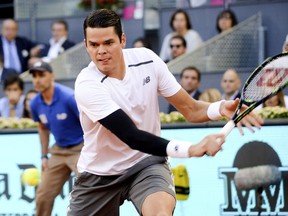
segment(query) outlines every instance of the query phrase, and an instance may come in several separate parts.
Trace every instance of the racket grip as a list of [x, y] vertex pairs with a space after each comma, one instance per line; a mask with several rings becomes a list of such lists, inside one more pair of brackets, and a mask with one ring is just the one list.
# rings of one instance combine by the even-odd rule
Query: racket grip
[[219, 133], [222, 134], [226, 135], [224, 136], [227, 137], [235, 126], [235, 124], [233, 120], [229, 120], [225, 125], [220, 131]]
[[[225, 136], [226, 138], [235, 126], [235, 124], [233, 120], [229, 120], [225, 125], [220, 131], [219, 134], [224, 134]], [[221, 145], [219, 144], [221, 144], [221, 139], [219, 138], [216, 139], [217, 144]]]

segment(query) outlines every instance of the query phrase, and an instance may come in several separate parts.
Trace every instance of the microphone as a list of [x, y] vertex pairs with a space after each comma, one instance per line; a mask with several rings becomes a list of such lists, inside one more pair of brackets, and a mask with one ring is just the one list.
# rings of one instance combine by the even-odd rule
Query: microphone
[[239, 171], [235, 173], [234, 179], [235, 185], [237, 189], [244, 190], [257, 189], [262, 187], [266, 187], [270, 185], [279, 183], [281, 180], [281, 173], [277, 167], [273, 165], [263, 165], [259, 166], [251, 167], [239, 169]]

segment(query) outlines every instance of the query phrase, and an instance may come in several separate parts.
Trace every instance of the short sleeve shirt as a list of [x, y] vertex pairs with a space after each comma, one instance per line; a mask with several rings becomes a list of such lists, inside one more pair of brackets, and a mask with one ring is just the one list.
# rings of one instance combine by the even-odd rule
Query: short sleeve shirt
[[180, 90], [180, 86], [165, 64], [155, 53], [148, 49], [144, 48], [136, 48], [132, 49], [124, 49], [123, 52], [126, 68], [125, 77], [121, 80], [109, 77], [99, 71], [93, 61], [85, 68], [81, 72], [78, 76], [75, 83], [75, 94], [76, 100], [80, 113], [80, 119], [84, 133], [84, 145], [78, 163], [78, 169], [80, 173], [84, 171], [100, 175], [115, 175], [120, 174], [135, 164], [149, 155], [145, 153], [132, 149], [98, 122], [120, 108], [129, 116], [139, 129], [152, 133], [156, 135], [160, 135], [160, 126], [158, 96], [161, 95], [165, 97], [172, 96]]

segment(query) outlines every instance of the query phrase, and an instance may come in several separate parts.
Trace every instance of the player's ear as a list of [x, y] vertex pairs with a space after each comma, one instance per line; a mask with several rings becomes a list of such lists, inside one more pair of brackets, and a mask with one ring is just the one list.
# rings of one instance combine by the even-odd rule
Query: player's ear
[[123, 33], [121, 37], [121, 47], [124, 49], [126, 46], [126, 35]]
[[84, 45], [87, 49], [87, 43], [85, 38], [83, 39]]

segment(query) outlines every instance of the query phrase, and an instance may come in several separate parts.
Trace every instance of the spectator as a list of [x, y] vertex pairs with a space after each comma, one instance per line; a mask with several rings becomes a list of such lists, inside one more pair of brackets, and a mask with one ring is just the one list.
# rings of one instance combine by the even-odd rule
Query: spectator
[[[184, 68], [180, 74], [180, 81], [179, 81], [184, 90], [186, 90], [189, 95], [195, 99], [198, 100], [201, 93], [198, 89], [200, 85], [201, 78], [201, 74], [199, 70], [195, 67], [192, 66]], [[170, 104], [169, 103], [168, 112], [169, 113], [173, 111], [176, 111], [175, 107]]]
[[[51, 216], [54, 200], [61, 190], [64, 184], [69, 178], [73, 171], [77, 177], [78, 174], [76, 166], [83, 143], [83, 132], [80, 124], [78, 111], [74, 96], [74, 91], [70, 88], [54, 82], [54, 75], [51, 66], [45, 62], [36, 62], [29, 71], [32, 75], [32, 80], [35, 90], [39, 92], [33, 99], [30, 104], [31, 111], [33, 120], [39, 123], [38, 130], [40, 138], [41, 146], [42, 173], [41, 182], [37, 189], [36, 196], [36, 216]], [[52, 133], [56, 142], [50, 149], [49, 147], [49, 139], [50, 133]], [[50, 152], [51, 158], [47, 157]]]
[[[270, 98], [262, 104], [255, 108], [258, 110], [263, 108], [264, 107], [271, 106], [275, 106], [286, 107], [288, 110], [288, 96], [283, 94], [285, 93], [282, 91], [281, 91], [276, 95], [274, 95], [274, 96]], [[288, 35], [287, 35], [282, 48], [282, 52], [288, 52]]]
[[214, 88], [211, 88], [204, 90], [199, 97], [199, 100], [212, 103], [217, 101], [221, 100], [221, 93], [218, 89]]
[[4, 60], [2, 55], [0, 55], [0, 83], [2, 83], [8, 76], [12, 75], [16, 75], [18, 74], [15, 70], [7, 68], [4, 67]]
[[263, 107], [275, 107], [273, 106], [286, 107], [287, 109], [287, 105], [285, 103], [284, 95], [283, 91], [278, 92], [276, 95], [275, 95], [270, 98], [263, 103]]
[[24, 97], [23, 93], [24, 87], [24, 83], [22, 79], [17, 75], [9, 75], [4, 81], [3, 89], [6, 96], [0, 99], [0, 116], [5, 118], [12, 117], [21, 118], [23, 114], [24, 106]]
[[37, 92], [36, 90], [32, 89], [30, 90], [25, 94], [24, 105], [23, 118], [32, 118], [31, 112], [30, 109], [30, 103], [32, 99], [36, 96]]
[[166, 35], [163, 41], [160, 53], [160, 56], [164, 61], [173, 59], [172, 58], [171, 54], [171, 50], [169, 46], [170, 42], [170, 39], [175, 35], [180, 35], [184, 37], [187, 43], [187, 52], [191, 52], [197, 48], [201, 45], [203, 41], [199, 33], [192, 29], [192, 25], [189, 19], [189, 17], [187, 13], [183, 10], [179, 9], [174, 12], [174, 13], [171, 18], [170, 23], [170, 27], [174, 31]]
[[287, 35], [282, 48], [282, 52], [288, 52], [288, 35]]
[[146, 38], [140, 37], [134, 40], [132, 45], [134, 49], [135, 48], [146, 47], [146, 48], [151, 49], [151, 46], [149, 42]]
[[[171, 60], [176, 58], [186, 53], [187, 48], [187, 44], [185, 38], [180, 35], [176, 35], [172, 37], [170, 41], [171, 56], [172, 58]], [[168, 60], [164, 61], [166, 62], [166, 63], [170, 61]]]
[[52, 23], [51, 28], [51, 32], [52, 36], [49, 41], [49, 44], [39, 45], [32, 50], [30, 54], [34, 56], [29, 60], [29, 65], [32, 65], [36, 62], [42, 59], [44, 61], [49, 62], [53, 59], [57, 57], [66, 50], [74, 46], [76, 44], [75, 43], [69, 40], [68, 37], [68, 23], [64, 20], [57, 20], [53, 22]]
[[240, 89], [241, 85], [241, 80], [236, 70], [232, 69], [228, 69], [223, 75], [221, 82], [221, 86], [223, 91], [222, 98], [222, 99], [229, 100], [233, 100], [241, 97]]
[[236, 16], [233, 11], [229, 9], [226, 9], [219, 13], [219, 15], [217, 17], [216, 26], [216, 30], [217, 28], [218, 33], [221, 33], [231, 28], [236, 25], [237, 25], [238, 22]]
[[16, 73], [21, 73], [27, 70], [28, 68], [28, 61], [30, 57], [30, 51], [36, 44], [29, 40], [23, 37], [17, 36], [18, 28], [18, 24], [15, 20], [11, 19], [7, 19], [3, 21], [2, 28], [2, 33], [0, 43], [0, 54], [5, 57], [4, 58], [4, 67], [7, 68], [13, 69], [18, 72]]

